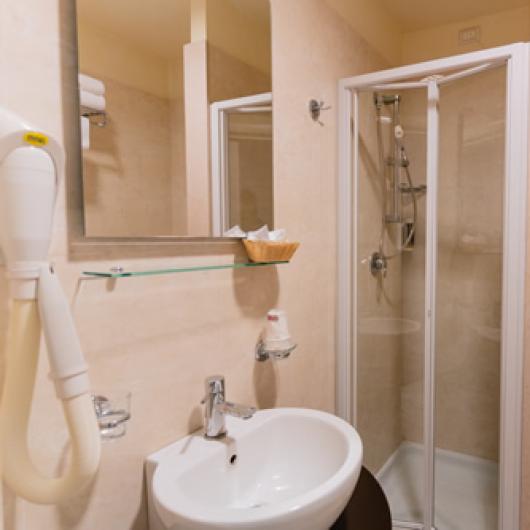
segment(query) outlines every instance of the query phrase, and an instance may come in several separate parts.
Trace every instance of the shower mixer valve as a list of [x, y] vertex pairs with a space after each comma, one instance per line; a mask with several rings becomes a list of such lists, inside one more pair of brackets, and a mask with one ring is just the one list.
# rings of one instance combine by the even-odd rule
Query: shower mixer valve
[[380, 274], [384, 277], [386, 277], [387, 271], [387, 258], [380, 252], [375, 252], [370, 256], [369, 261], [370, 271], [374, 277]]

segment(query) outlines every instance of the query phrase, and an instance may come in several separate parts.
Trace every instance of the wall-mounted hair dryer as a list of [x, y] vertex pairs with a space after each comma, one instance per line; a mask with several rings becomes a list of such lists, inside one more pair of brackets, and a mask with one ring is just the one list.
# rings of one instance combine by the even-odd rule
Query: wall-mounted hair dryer
[[[11, 302], [5, 361], [6, 370], [2, 399], [0, 403], [0, 473], [8, 486], [18, 495], [36, 503], [56, 503], [76, 494], [92, 480], [98, 470], [100, 454], [100, 435], [89, 391], [87, 368], [74, 325], [69, 306], [56, 275], [47, 260], [52, 230], [54, 206], [64, 162], [63, 148], [51, 135], [39, 131], [5, 109], [0, 108], [0, 247], [3, 252], [9, 282]], [[64, 475], [58, 478], [45, 477], [34, 467], [28, 448], [28, 426], [38, 361], [41, 327], [44, 333], [51, 371], [57, 396], [62, 402], [71, 442], [71, 457], [69, 466]]]

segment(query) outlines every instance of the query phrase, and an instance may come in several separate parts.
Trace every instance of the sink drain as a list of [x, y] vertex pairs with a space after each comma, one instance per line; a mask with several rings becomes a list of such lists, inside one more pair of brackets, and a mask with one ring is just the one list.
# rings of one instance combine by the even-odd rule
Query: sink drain
[[237, 454], [236, 456], [235, 454], [231, 456], [229, 460], [230, 464], [233, 465], [236, 463], [237, 459]]

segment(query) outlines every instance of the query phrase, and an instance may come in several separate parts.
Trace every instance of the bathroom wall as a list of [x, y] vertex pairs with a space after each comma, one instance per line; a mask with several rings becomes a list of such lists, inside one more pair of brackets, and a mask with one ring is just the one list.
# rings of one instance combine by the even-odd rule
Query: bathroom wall
[[[119, 398], [132, 391], [132, 419], [127, 437], [104, 445], [100, 474], [89, 493], [57, 507], [31, 505], [5, 492], [5, 530], [95, 530], [146, 530], [143, 473], [144, 456], [201, 425], [200, 401], [203, 394], [203, 378], [219, 371], [226, 376], [228, 396], [233, 400], [260, 406], [304, 406], [334, 411], [335, 250], [336, 86], [337, 78], [379, 68], [383, 61], [321, 0], [273, 0], [275, 195], [278, 226], [286, 227], [292, 239], [303, 242], [291, 266], [243, 271], [221, 271], [108, 281], [81, 279], [82, 269], [106, 269], [113, 264], [146, 268], [165, 265], [230, 262], [234, 256], [213, 246], [207, 255], [170, 248], [166, 258], [136, 260], [73, 262], [68, 257], [64, 188], [60, 192], [51, 255], [72, 305], [95, 392]], [[6, 0], [0, 4], [0, 70], [9, 82], [0, 84], [0, 103], [60, 137], [66, 133], [61, 118], [61, 97], [71, 97], [74, 86], [62, 87], [62, 68], [70, 66], [67, 34], [71, 5], [70, 0], [45, 0], [29, 2]], [[43, 470], [52, 474], [62, 467], [67, 438], [60, 411], [47, 376], [48, 366], [43, 358], [38, 377], [30, 443]], [[300, 346], [291, 359], [281, 363], [256, 365], [252, 353], [268, 309], [279, 305], [288, 311], [293, 335]], [[307, 107], [310, 97], [322, 98], [335, 109], [323, 115], [324, 128], [311, 121]], [[0, 283], [0, 331], [3, 341], [7, 319], [7, 296], [3, 279]]]
[[[427, 15], [416, 14], [409, 17], [398, 11], [407, 9], [407, 2], [396, 3], [394, 7], [390, 1], [375, 2], [368, 0], [325, 0], [328, 4], [345, 18], [349, 24], [385, 57], [391, 65], [409, 64], [426, 60], [483, 49], [515, 42], [530, 40], [530, 6], [524, 5], [490, 14], [460, 20], [456, 22], [440, 25], [425, 22], [423, 28], [415, 30], [407, 29], [407, 24], [403, 22], [413, 20], [418, 26], [418, 20], [432, 20], [433, 16], [429, 12], [430, 5], [421, 6], [423, 11], [427, 11]], [[477, 25], [481, 27], [479, 42], [460, 44], [457, 31]], [[477, 11], [488, 8], [478, 5], [485, 2], [477, 1], [475, 7], [472, 2], [467, 2], [461, 12], [473, 13], [473, 7]], [[433, 4], [433, 12], [437, 9]]]
[[258, 70], [270, 78], [271, 70], [271, 27], [270, 22], [271, 18], [269, 6], [267, 0], [206, 0], [206, 14], [207, 36], [210, 45], [253, 69]]
[[246, 96], [270, 92], [271, 90], [271, 76], [269, 71], [262, 70], [242, 61], [236, 57], [226, 52], [222, 49], [209, 42], [208, 45], [208, 98], [210, 103]]
[[[482, 16], [460, 21], [455, 23], [415, 31], [403, 32], [402, 39], [401, 64], [407, 64], [484, 49], [516, 42], [526, 41], [530, 39], [530, 6], [525, 6], [520, 8], [503, 11], [490, 15]], [[480, 38], [478, 42], [459, 44], [458, 34], [460, 30], [480, 25]]]
[[269, 4], [267, 0], [207, 0], [207, 15], [206, 19], [208, 47], [208, 98], [210, 103], [223, 100], [267, 92], [271, 92], [271, 25]]
[[402, 30], [400, 25], [388, 11], [382, 2], [378, 2], [371, 0], [325, 0], [327, 4], [343, 17], [357, 33], [363, 37], [368, 42], [387, 60], [389, 64], [399, 64], [401, 51], [401, 36]]
[[127, 39], [115, 35], [107, 29], [99, 28], [94, 20], [86, 20], [79, 13], [78, 22], [79, 57], [81, 71], [89, 71], [107, 78], [115, 79], [130, 87], [164, 98], [169, 98], [170, 71], [168, 67], [168, 58], [134, 41], [133, 37]]

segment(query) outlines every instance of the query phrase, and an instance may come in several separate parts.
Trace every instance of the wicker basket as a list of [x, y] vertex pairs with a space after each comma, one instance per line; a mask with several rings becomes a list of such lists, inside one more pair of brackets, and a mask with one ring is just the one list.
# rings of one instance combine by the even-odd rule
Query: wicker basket
[[248, 257], [253, 262], [260, 262], [265, 263], [279, 261], [288, 261], [292, 258], [300, 243], [296, 242], [258, 241], [243, 239], [243, 241]]

